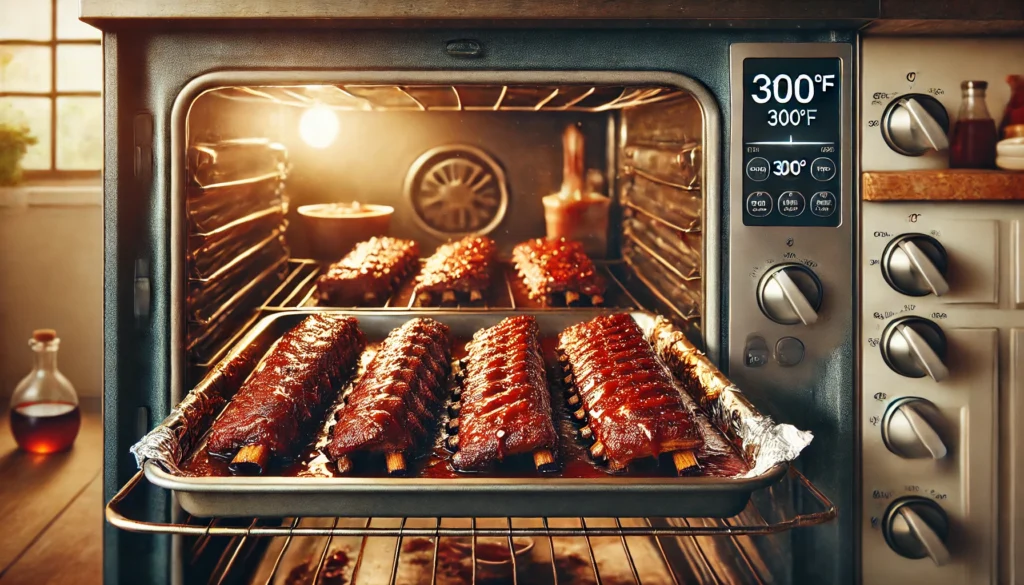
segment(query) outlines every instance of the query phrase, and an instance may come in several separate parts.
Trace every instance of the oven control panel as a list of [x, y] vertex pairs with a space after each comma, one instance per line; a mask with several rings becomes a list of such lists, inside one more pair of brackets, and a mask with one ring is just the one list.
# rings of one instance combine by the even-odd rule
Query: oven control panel
[[841, 61], [837, 58], [748, 58], [743, 61], [743, 119], [742, 130], [743, 152], [743, 224], [750, 226], [810, 226], [835, 227], [840, 224], [841, 175], [837, 170], [842, 137]]
[[821, 423], [833, 414], [808, 408], [808, 395], [821, 396], [820, 406], [842, 400], [838, 384], [826, 384], [821, 372], [834, 367], [851, 341], [853, 309], [853, 234], [850, 220], [854, 172], [852, 145], [853, 107], [853, 46], [841, 43], [748, 44], [740, 43], [731, 46], [731, 101], [729, 247], [728, 355], [719, 360], [727, 365], [730, 378], [767, 407], [786, 416], [788, 421], [817, 434], [835, 432]]
[[[861, 581], [866, 584], [889, 583], [940, 585], [1015, 583], [1024, 581], [1024, 544], [1015, 532], [1024, 504], [1017, 428], [1024, 417], [1024, 202], [903, 201], [897, 192], [887, 201], [864, 201], [861, 205], [859, 270], [861, 287], [858, 336], [861, 452]], [[1006, 74], [1024, 67], [1019, 40], [866, 38], [862, 42], [859, 128], [862, 170], [873, 172], [946, 168], [948, 159], [948, 133], [960, 103], [961, 80], [988, 80], [988, 109], [998, 117], [1009, 94], [1000, 86]]]
[[[725, 353], [717, 358], [729, 377], [761, 408], [814, 435], [814, 442], [801, 456], [801, 470], [842, 509], [850, 509], [855, 495], [854, 448], [848, 437], [853, 411], [853, 343], [855, 306], [853, 213], [855, 172], [852, 130], [854, 126], [854, 45], [839, 43], [734, 43], [730, 49], [730, 119], [727, 202], [728, 273]], [[811, 535], [823, 549], [844, 546], [846, 535], [853, 530], [853, 515], [841, 515], [839, 519]], [[836, 560], [836, 566], [844, 566], [850, 554]]]
[[1013, 331], [1013, 322], [1024, 332], [1024, 316], [1000, 304], [1003, 285], [1013, 277], [1007, 258], [1013, 255], [1011, 236], [1024, 218], [1024, 206], [946, 203], [864, 202], [862, 210], [862, 302], [859, 347], [861, 356], [862, 546], [863, 583], [997, 584], [994, 571], [997, 519], [1000, 346]]

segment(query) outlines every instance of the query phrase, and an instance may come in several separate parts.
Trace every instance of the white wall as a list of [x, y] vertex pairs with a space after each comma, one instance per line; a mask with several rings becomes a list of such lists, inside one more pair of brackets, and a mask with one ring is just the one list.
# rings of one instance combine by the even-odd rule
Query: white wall
[[55, 328], [61, 340], [58, 367], [69, 379], [81, 396], [100, 396], [102, 392], [102, 344], [103, 238], [101, 196], [98, 184], [85, 187], [60, 187], [20, 188], [16, 191], [0, 189], [0, 396], [9, 396], [20, 379], [30, 371], [32, 357], [27, 342], [34, 328]]

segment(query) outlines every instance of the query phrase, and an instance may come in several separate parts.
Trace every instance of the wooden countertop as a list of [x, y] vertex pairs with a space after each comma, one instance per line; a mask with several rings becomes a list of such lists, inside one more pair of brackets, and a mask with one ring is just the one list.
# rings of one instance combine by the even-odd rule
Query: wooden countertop
[[102, 538], [103, 520], [102, 469], [102, 417], [99, 400], [82, 400], [82, 425], [74, 446], [67, 452], [49, 455], [34, 455], [18, 450], [10, 430], [7, 397], [2, 397], [0, 409], [0, 486], [0, 529], [4, 530], [0, 542], [0, 585], [61, 584], [89, 585], [102, 583]]
[[1019, 201], [1024, 200], [1024, 172], [963, 169], [943, 169], [939, 170], [899, 171], [870, 171], [862, 173], [862, 197], [864, 201]]

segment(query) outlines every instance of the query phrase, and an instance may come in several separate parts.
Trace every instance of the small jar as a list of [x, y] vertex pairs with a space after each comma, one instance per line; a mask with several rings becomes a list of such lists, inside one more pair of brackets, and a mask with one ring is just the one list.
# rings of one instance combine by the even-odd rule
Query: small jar
[[33, 352], [33, 370], [17, 386], [12, 396], [10, 406], [10, 423], [12, 432], [19, 448], [34, 453], [52, 453], [67, 450], [73, 445], [80, 428], [80, 414], [78, 397], [72, 385], [57, 368], [57, 356], [59, 341], [54, 330], [45, 329], [35, 331], [29, 345]]
[[988, 83], [983, 81], [965, 81], [961, 84], [962, 92], [962, 101], [957, 120], [952, 131], [950, 141], [950, 168], [995, 169], [995, 147], [997, 140], [996, 126], [986, 106], [985, 93]]

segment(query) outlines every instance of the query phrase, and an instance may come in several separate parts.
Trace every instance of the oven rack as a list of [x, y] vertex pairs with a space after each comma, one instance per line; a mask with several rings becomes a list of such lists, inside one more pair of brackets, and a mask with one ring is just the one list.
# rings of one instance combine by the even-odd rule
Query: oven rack
[[[643, 585], [653, 572], [662, 582], [714, 584], [737, 583], [763, 584], [773, 580], [765, 557], [748, 536], [729, 536], [727, 542], [710, 546], [704, 538], [675, 536], [616, 537], [619, 554], [615, 560], [628, 566], [629, 583]], [[240, 582], [255, 585], [271, 585], [300, 566], [283, 562], [295, 540], [291, 537], [278, 537], [268, 542], [249, 536], [236, 536], [228, 539], [206, 582], [219, 584]], [[461, 551], [470, 564], [469, 580], [459, 583], [528, 583], [535, 585], [536, 574], [526, 575], [528, 562], [523, 559], [525, 547], [545, 549], [544, 584], [558, 585], [562, 582], [579, 583], [576, 579], [560, 574], [559, 561], [567, 555], [558, 555], [554, 537], [542, 536], [539, 541], [506, 535], [494, 539], [507, 554], [507, 558], [487, 559], [487, 565], [501, 567], [500, 580], [486, 574], [478, 561], [478, 537], [473, 537]], [[355, 560], [347, 558], [341, 570], [350, 585], [361, 585], [366, 582], [383, 583], [378, 577], [386, 576], [388, 585], [401, 583], [399, 570], [408, 551], [403, 548], [404, 537], [386, 538], [385, 550], [375, 556], [390, 557], [390, 563], [385, 563], [383, 575], [363, 568], [377, 564], [366, 560], [367, 552], [381, 537], [363, 536], [356, 549]], [[578, 536], [586, 540], [586, 560], [581, 572], [597, 585], [624, 583], [619, 576], [606, 579], [608, 550], [596, 550], [592, 540], [602, 537]], [[319, 579], [334, 569], [330, 568], [332, 551], [353, 549], [337, 546], [333, 537], [324, 537], [322, 546], [317, 543], [308, 559], [316, 564], [305, 564], [305, 583], [323, 583]], [[440, 534], [424, 538], [432, 553], [423, 566], [429, 568], [430, 584], [436, 585], [443, 570], [439, 544], [445, 537]], [[644, 538], [656, 551], [657, 567], [651, 566], [649, 557], [641, 560], [635, 552], [637, 538]], [[201, 553], [214, 537], [198, 538], [191, 548]], [[258, 567], [246, 566], [246, 560], [262, 554]], [[594, 523], [584, 518], [571, 519], [582, 526]], [[654, 527], [650, 519], [642, 519], [643, 524]], [[616, 526], [622, 526], [622, 519], [612, 519]], [[679, 519], [688, 526], [690, 521]]]
[[264, 102], [269, 101], [280, 105], [305, 108], [320, 105], [348, 111], [409, 111], [436, 112], [440, 111], [529, 112], [564, 111], [594, 113], [611, 111], [676, 99], [693, 99], [688, 92], [667, 87], [562, 85], [528, 86], [499, 85], [392, 85], [341, 84], [333, 85], [223, 87], [213, 91], [212, 95], [232, 100]]
[[[550, 572], [543, 581], [557, 585], [560, 581], [556, 541], [585, 538], [588, 566], [594, 583], [603, 584], [601, 566], [609, 554], [606, 549], [595, 554], [595, 545], [617, 539], [621, 547], [620, 560], [624, 559], [636, 585], [650, 566], [633, 558], [640, 538], [660, 555], [661, 571], [675, 583], [764, 583], [775, 570], [767, 568], [778, 555], [761, 549], [767, 545], [779, 547], [778, 541], [750, 538], [757, 535], [766, 537], [831, 521], [838, 514], [835, 505], [793, 466], [781, 483], [758, 492], [741, 514], [729, 519], [687, 518], [305, 518], [235, 520], [188, 517], [180, 523], [148, 522], [129, 518], [122, 509], [135, 497], [144, 497], [149, 486], [140, 470], [106, 506], [106, 520], [119, 529], [135, 532], [189, 536], [192, 564], [211, 543], [220, 543], [221, 549], [208, 583], [272, 583], [290, 568], [282, 566], [282, 559], [299, 538], [324, 539], [306, 541], [315, 551], [310, 569], [316, 577], [322, 572], [336, 539], [357, 539], [359, 544], [348, 549], [355, 552], [354, 566], [347, 582], [358, 585], [368, 543], [386, 543], [390, 565], [384, 563], [390, 584], [396, 583], [405, 539], [427, 539], [433, 549], [430, 562], [431, 584], [438, 582], [438, 548], [442, 539], [470, 538], [468, 554], [472, 568], [472, 584], [477, 582], [478, 539], [505, 541], [502, 551], [509, 559], [490, 560], [510, 567], [508, 583], [533, 583], [521, 573], [525, 564], [523, 541], [547, 551]], [[265, 579], [239, 581], [237, 573], [254, 568], [246, 561], [257, 553], [265, 556], [259, 568], [266, 574]]]
[[[264, 311], [289, 310], [295, 308], [311, 306], [314, 284], [322, 269], [322, 264], [314, 260], [292, 259], [289, 263], [289, 273], [284, 282], [263, 306]], [[635, 296], [615, 269], [624, 265], [623, 261], [599, 261], [595, 263], [610, 285], [608, 297], [621, 300], [613, 308], [628, 309], [632, 308], [643, 309], [644, 305]], [[491, 287], [500, 290], [503, 303], [483, 306], [483, 308], [504, 309], [528, 309], [532, 311], [561, 310], [557, 308], [546, 308], [519, 306], [512, 285], [513, 272], [509, 268], [507, 263], [502, 263], [501, 274], [505, 285]], [[381, 308], [414, 310], [413, 298], [400, 302], [401, 290], [396, 291]], [[688, 321], [699, 320], [699, 315], [695, 313], [689, 314], [676, 311], [679, 318]], [[691, 277], [686, 280], [699, 280], [699, 276]], [[668, 264], [667, 260], [658, 256], [661, 262]]]
[[702, 232], [701, 226], [699, 221], [693, 221], [689, 227], [683, 227], [651, 212], [626, 198], [622, 201], [622, 206], [647, 220], [653, 221], [684, 234], [698, 234]]
[[[729, 520], [706, 519], [711, 525], [693, 526], [684, 521], [682, 525], [654, 526], [654, 522], [666, 519], [649, 519], [650, 527], [630, 527], [619, 524], [615, 527], [594, 527], [560, 528], [547, 526], [534, 527], [479, 528], [474, 525], [470, 528], [450, 527], [415, 528], [406, 526], [406, 519], [397, 527], [329, 527], [281, 526], [263, 525], [255, 519], [248, 527], [216, 525], [216, 520], [193, 525], [190, 520], [180, 523], [163, 523], [129, 519], [121, 509], [121, 505], [140, 485], [144, 485], [145, 473], [140, 469], [106, 505], [106, 520], [118, 528], [134, 532], [166, 534], [230, 536], [352, 536], [407, 537], [452, 536], [500, 537], [508, 535], [529, 537], [682, 536], [749, 535], [768, 535], [827, 522], [836, 516], [836, 506], [797, 469], [791, 466], [781, 487], [773, 486], [757, 492], [743, 512]], [[820, 509], [810, 512], [794, 512], [783, 518], [773, 518], [779, 512], [768, 510], [781, 502], [773, 490], [784, 492], [797, 491], [791, 496], [796, 500], [808, 496]], [[755, 504], [758, 499], [766, 500]]]
[[[659, 222], [683, 233], [700, 231], [702, 226], [703, 195], [700, 186], [691, 188], [659, 179], [654, 175], [630, 166], [624, 166], [620, 171], [626, 179], [620, 186], [621, 200], [624, 206], [638, 212], [649, 218], [657, 218]], [[652, 192], [660, 194], [652, 197]]]

